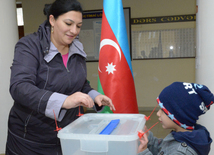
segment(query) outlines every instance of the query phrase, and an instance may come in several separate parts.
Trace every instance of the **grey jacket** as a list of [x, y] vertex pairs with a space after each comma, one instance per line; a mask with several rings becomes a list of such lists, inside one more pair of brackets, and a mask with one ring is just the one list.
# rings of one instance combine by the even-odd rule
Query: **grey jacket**
[[149, 139], [148, 147], [147, 149], [137, 155], [198, 155], [193, 149], [184, 142], [181, 143], [181, 142], [176, 141], [171, 133], [167, 135], [164, 139], [159, 139], [155, 137], [154, 137], [152, 132], [149, 132], [149, 134], [148, 141]]

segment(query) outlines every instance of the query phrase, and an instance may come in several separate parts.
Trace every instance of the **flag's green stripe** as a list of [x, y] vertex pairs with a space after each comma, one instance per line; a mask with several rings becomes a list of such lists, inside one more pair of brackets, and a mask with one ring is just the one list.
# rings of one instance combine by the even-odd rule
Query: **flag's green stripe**
[[[99, 77], [98, 75], [98, 92], [99, 92], [104, 95], [105, 95], [103, 90], [102, 87]], [[103, 107], [105, 108], [99, 113], [113, 113], [108, 106]]]
[[103, 91], [99, 77], [99, 74], [98, 77], [98, 92], [104, 95], [104, 91]]

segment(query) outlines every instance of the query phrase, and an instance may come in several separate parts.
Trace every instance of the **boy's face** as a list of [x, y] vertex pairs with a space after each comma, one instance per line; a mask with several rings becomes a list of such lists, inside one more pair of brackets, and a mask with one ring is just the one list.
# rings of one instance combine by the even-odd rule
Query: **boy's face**
[[159, 110], [157, 113], [158, 118], [161, 123], [162, 123], [162, 127], [165, 129], [176, 129], [178, 125], [173, 122], [163, 111], [164, 110], [160, 109]]

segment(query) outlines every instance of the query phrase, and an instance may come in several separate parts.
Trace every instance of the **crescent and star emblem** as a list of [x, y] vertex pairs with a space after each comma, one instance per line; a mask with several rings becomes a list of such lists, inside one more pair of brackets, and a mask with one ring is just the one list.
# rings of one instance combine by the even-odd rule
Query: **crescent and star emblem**
[[[103, 46], [108, 45], [113, 46], [117, 51], [119, 55], [120, 59], [121, 62], [121, 52], [120, 48], [117, 43], [116, 44], [113, 40], [109, 39], [103, 39], [100, 43], [100, 50], [101, 50]], [[108, 72], [108, 74], [112, 73], [113, 75], [113, 71], [116, 71], [115, 66], [117, 65], [113, 65], [113, 61], [111, 64], [107, 63], [109, 64], [105, 67], [107, 68], [106, 72]], [[98, 65], [98, 71], [102, 73], [102, 72], [99, 67]]]

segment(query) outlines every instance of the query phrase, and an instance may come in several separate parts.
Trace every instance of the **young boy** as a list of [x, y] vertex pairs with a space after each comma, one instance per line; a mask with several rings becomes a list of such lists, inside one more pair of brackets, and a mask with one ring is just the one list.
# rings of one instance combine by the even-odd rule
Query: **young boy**
[[207, 112], [214, 101], [214, 96], [206, 86], [192, 83], [175, 82], [168, 86], [162, 91], [157, 99], [160, 109], [157, 113], [160, 123], [161, 121], [163, 129], [170, 129], [174, 130], [163, 139], [159, 139], [153, 136], [152, 132], [149, 132], [143, 135], [143, 136], [140, 140], [140, 144], [138, 150], [139, 155], [195, 155], [208, 155], [212, 141], [210, 137], [209, 133], [205, 127], [195, 123], [197, 122], [199, 116]]

